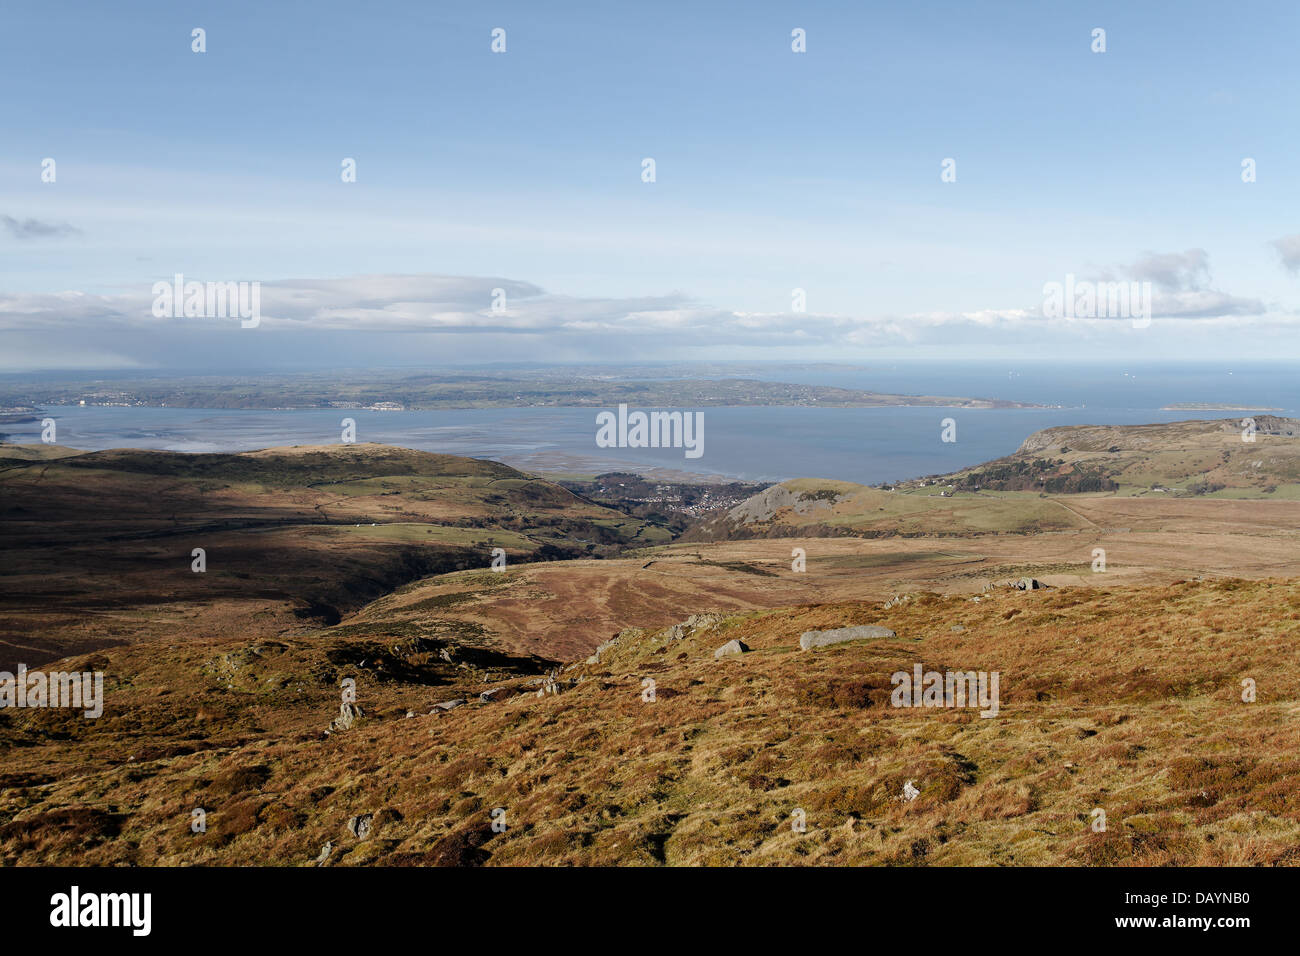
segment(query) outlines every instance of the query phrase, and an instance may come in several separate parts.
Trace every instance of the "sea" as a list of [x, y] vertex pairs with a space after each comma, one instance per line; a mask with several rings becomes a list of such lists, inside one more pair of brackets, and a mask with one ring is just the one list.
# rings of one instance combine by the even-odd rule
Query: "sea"
[[[1009, 454], [1032, 432], [1052, 426], [1080, 424], [1137, 424], [1201, 418], [1241, 418], [1261, 412], [1205, 409], [1165, 410], [1166, 404], [1193, 403], [1277, 409], [1269, 413], [1300, 418], [1300, 376], [1294, 366], [1258, 364], [1227, 367], [1208, 364], [1046, 364], [1007, 368], [986, 362], [898, 363], [862, 367], [815, 365], [757, 367], [745, 371], [744, 377], [906, 394], [995, 398], [1044, 405], [1033, 409], [746, 407], [704, 407], [703, 412], [703, 455], [690, 459], [684, 449], [597, 448], [597, 408], [518, 408], [375, 411], [355, 409], [225, 410], [160, 407], [44, 406], [44, 415], [55, 419], [58, 444], [89, 450], [126, 447], [194, 452], [231, 452], [274, 446], [341, 443], [344, 417], [355, 420], [355, 440], [496, 460], [533, 473], [570, 475], [625, 471], [691, 480], [721, 479], [766, 482], [798, 477], [829, 478], [871, 484], [944, 473]], [[40, 442], [40, 423], [1, 425], [10, 442]]]

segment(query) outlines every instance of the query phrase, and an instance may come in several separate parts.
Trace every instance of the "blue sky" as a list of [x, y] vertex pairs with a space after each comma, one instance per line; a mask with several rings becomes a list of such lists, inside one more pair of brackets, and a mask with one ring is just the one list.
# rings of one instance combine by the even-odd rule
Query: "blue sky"
[[[742, 357], [864, 359], [966, 353], [1210, 358], [1297, 355], [1294, 323], [1300, 300], [1300, 138], [1294, 118], [1300, 9], [1293, 3], [654, 3], [172, 3], [9, 5], [0, 18], [0, 368], [236, 363], [339, 364], [340, 353], [384, 365], [439, 360]], [[273, 283], [263, 327], [148, 319], [150, 284], [179, 272], [192, 279]], [[1065, 278], [1158, 279], [1152, 328], [1105, 320], [1066, 326], [1038, 317], [1044, 283]], [[491, 288], [510, 288], [510, 322], [484, 319]], [[340, 182], [342, 158], [357, 159], [358, 182]], [[507, 53], [490, 52], [492, 28], [507, 30]], [[40, 182], [42, 158], [57, 160], [57, 183]], [[807, 30], [807, 53], [791, 53], [792, 28]], [[192, 28], [207, 30], [207, 53], [191, 52]], [[807, 313], [791, 312], [792, 288], [806, 290]], [[1241, 182], [1242, 158], [1257, 161], [1257, 182]], [[642, 158], [655, 158], [657, 182], [641, 182]], [[940, 182], [940, 163], [955, 158], [957, 182]], [[1106, 29], [1106, 53], [1090, 51], [1093, 28]], [[305, 308], [302, 283], [321, 293]]]

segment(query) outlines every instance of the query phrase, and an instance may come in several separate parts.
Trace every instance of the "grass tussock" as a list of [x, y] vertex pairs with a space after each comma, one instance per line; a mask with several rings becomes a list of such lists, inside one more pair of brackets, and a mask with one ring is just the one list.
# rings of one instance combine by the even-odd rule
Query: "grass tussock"
[[[1300, 842], [1300, 730], [1296, 730], [1300, 582], [1267, 580], [986, 594], [981, 601], [927, 593], [890, 608], [867, 602], [800, 606], [711, 617], [691, 629], [629, 629], [594, 662], [566, 666], [548, 693], [542, 671], [524, 658], [420, 659], [405, 671], [383, 653], [422, 654], [420, 643], [381, 645], [359, 634], [350, 653], [326, 641], [288, 640], [272, 654], [243, 654], [240, 644], [163, 655], [129, 647], [106, 652], [118, 681], [108, 695], [104, 718], [70, 727], [33, 716], [0, 724], [7, 765], [0, 779], [0, 863], [444, 865], [1262, 865], [1296, 864]], [[891, 707], [891, 674], [922, 669], [1000, 673], [1000, 713], [986, 720], [973, 708]], [[887, 625], [898, 636], [799, 652], [800, 632], [866, 623]], [[342, 676], [354, 676], [366, 720], [327, 735]], [[712, 650], [735, 637], [752, 651], [716, 661]], [[195, 807], [207, 812], [206, 832], [190, 830]], [[497, 702], [479, 701], [481, 689], [508, 687]], [[444, 713], [432, 705], [455, 697], [468, 702]], [[228, 675], [211, 664], [225, 658], [241, 665]], [[1255, 683], [1256, 701], [1241, 699], [1246, 678]], [[1094, 810], [1105, 811], [1106, 830], [1093, 831]]]

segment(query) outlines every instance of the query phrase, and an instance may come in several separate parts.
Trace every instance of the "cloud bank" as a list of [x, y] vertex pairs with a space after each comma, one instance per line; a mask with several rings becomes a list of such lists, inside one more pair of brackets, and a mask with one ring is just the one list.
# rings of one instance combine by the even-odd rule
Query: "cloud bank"
[[[848, 315], [799, 312], [745, 312], [709, 305], [682, 293], [633, 297], [583, 297], [553, 293], [524, 280], [423, 274], [284, 279], [261, 282], [261, 322], [257, 329], [243, 329], [232, 318], [154, 316], [153, 283], [115, 293], [0, 293], [0, 340], [27, 350], [4, 365], [9, 368], [68, 367], [58, 356], [98, 350], [105, 355], [104, 367], [140, 366], [199, 367], [235, 356], [251, 367], [297, 361], [343, 367], [359, 357], [376, 364], [406, 364], [430, 359], [571, 361], [625, 356], [675, 358], [699, 349], [762, 351], [824, 349], [830, 356], [845, 348], [1040, 342], [1071, 355], [1071, 344], [1112, 334], [1123, 319], [1048, 319], [1034, 289], [1026, 291], [1029, 302], [1015, 307], [886, 315]], [[1264, 303], [1211, 288], [1208, 257], [1202, 249], [1177, 253], [1147, 253], [1129, 265], [1100, 271], [1097, 278], [1149, 281], [1159, 290], [1153, 297], [1152, 317], [1158, 322], [1237, 328], [1253, 322], [1275, 323], [1288, 317], [1269, 316]]]

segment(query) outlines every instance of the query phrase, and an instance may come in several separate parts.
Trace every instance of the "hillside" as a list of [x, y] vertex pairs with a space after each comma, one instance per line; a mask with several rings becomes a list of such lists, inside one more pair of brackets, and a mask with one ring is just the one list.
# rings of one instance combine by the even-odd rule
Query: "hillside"
[[882, 488], [825, 479], [798, 479], [774, 485], [722, 513], [705, 515], [680, 537], [688, 541], [736, 540], [755, 537], [1027, 534], [1087, 529], [1096, 523], [1080, 514], [1079, 502], [1095, 502], [1097, 495], [1148, 498], [1300, 499], [1300, 421], [1259, 414], [1253, 442], [1243, 442], [1240, 418], [1128, 426], [1064, 426], [1032, 433], [1014, 454], [948, 475], [931, 475]]
[[[0, 794], [0, 863], [363, 865], [644, 864], [1295, 864], [1300, 837], [1296, 731], [1300, 586], [1293, 581], [1224, 581], [1141, 588], [986, 593], [979, 599], [919, 594], [896, 606], [857, 602], [695, 618], [680, 628], [627, 630], [593, 660], [566, 666], [550, 694], [536, 659], [441, 660], [435, 645], [407, 640], [386, 646], [325, 631], [289, 641], [119, 647], [71, 664], [103, 667], [110, 674], [105, 717], [87, 722], [46, 710], [0, 714], [0, 744], [8, 753]], [[1000, 673], [999, 714], [987, 720], [968, 709], [891, 707], [891, 673], [927, 667]], [[801, 632], [864, 623], [885, 625], [898, 635], [800, 652]], [[343, 677], [355, 677], [363, 716], [354, 726], [325, 734]], [[734, 638], [753, 649], [738, 657], [715, 659], [714, 650]], [[190, 832], [193, 809], [206, 810], [207, 832]], [[1256, 682], [1258, 701], [1241, 700], [1243, 678]], [[1106, 811], [1106, 832], [1091, 830], [1095, 808]], [[790, 826], [796, 809], [806, 816], [806, 833]], [[451, 698], [469, 701], [448, 711], [432, 707]]]
[[1261, 414], [1248, 418], [1255, 423], [1254, 441], [1243, 441], [1243, 417], [1131, 426], [1070, 426], [1045, 429], [1028, 437], [1013, 455], [949, 476], [956, 489], [1075, 491], [1116, 491], [1121, 494], [1218, 495], [1225, 497], [1300, 497], [1300, 420]]
[[[363, 445], [269, 449], [231, 456], [126, 451], [56, 454], [16, 447], [0, 465], [0, 654], [37, 668], [103, 672], [107, 701], [98, 720], [66, 710], [0, 708], [0, 863], [361, 865], [656, 864], [1295, 864], [1300, 806], [1293, 794], [1300, 624], [1300, 499], [953, 490], [928, 480], [892, 490], [808, 479], [769, 487], [691, 529], [720, 540], [667, 540], [669, 531], [626, 510], [698, 506], [707, 495], [616, 475], [578, 485], [626, 511], [492, 462]], [[1000, 674], [999, 715], [986, 720], [965, 709], [890, 707], [891, 675], [914, 667]], [[878, 624], [896, 633], [802, 652], [804, 631]], [[1098, 454], [1073, 433], [1027, 441], [1028, 453]], [[717, 660], [715, 651], [735, 639], [749, 652]], [[206, 549], [207, 571], [191, 572], [191, 548]], [[507, 550], [505, 570], [488, 569], [491, 547]], [[1256, 682], [1258, 702], [1241, 701], [1242, 679]], [[359, 710], [339, 711], [350, 678]], [[1049, 587], [1022, 591], [1005, 586], [1026, 577]], [[1098, 807], [1110, 820], [1105, 833], [1089, 829]], [[191, 831], [194, 810], [206, 812], [206, 831]], [[494, 810], [505, 810], [506, 831], [492, 831]], [[790, 829], [796, 809], [807, 819], [805, 834]]]
[[[613, 554], [627, 546], [667, 541], [666, 531], [494, 462], [366, 444], [269, 449], [241, 454], [202, 454], [125, 450], [57, 455], [5, 445], [11, 455], [0, 458], [0, 667], [21, 660], [29, 665], [118, 643], [168, 635], [182, 624], [198, 634], [277, 634], [288, 628], [330, 622], [405, 583], [443, 571], [489, 566], [493, 547], [504, 549], [508, 562]], [[191, 571], [195, 547], [205, 551], [206, 571]]]
[[688, 541], [712, 541], [751, 537], [923, 535], [944, 534], [1031, 533], [1085, 528], [1087, 523], [1059, 504], [1036, 496], [941, 495], [938, 488], [901, 487], [889, 490], [846, 482], [817, 479], [796, 479], [775, 485], [723, 513], [704, 517], [680, 537]]

